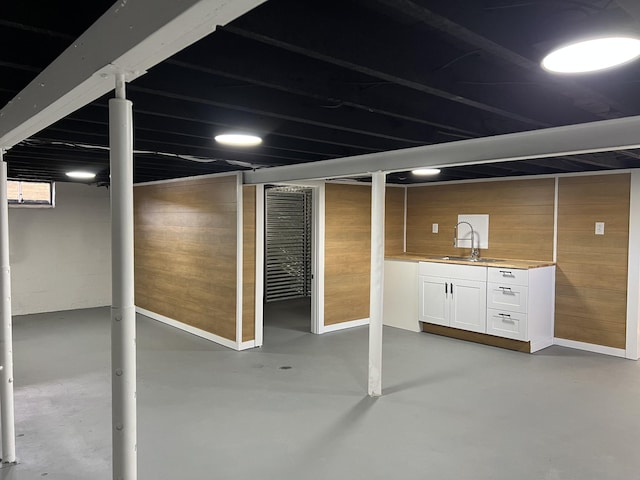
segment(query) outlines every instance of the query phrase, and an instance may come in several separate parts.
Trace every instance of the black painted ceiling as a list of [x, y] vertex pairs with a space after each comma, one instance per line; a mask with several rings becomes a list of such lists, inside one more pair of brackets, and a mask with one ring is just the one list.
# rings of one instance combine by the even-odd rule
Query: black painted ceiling
[[[375, 152], [640, 114], [640, 61], [603, 73], [575, 76], [557, 76], [544, 72], [538, 64], [546, 52], [572, 37], [612, 28], [640, 33], [640, 1], [630, 0], [271, 0], [154, 68], [127, 86], [127, 94], [134, 104], [136, 182], [315, 161]], [[113, 3], [103, 0], [54, 2], [43, 0], [5, 0], [0, 17], [0, 106], [9, 101]], [[64, 172], [82, 167], [98, 172], [97, 183], [108, 183], [107, 104], [110, 93], [9, 150], [5, 156], [11, 178], [65, 181]], [[449, 180], [640, 167], [640, 150], [449, 168], [430, 180]], [[246, 150], [215, 145], [213, 135], [237, 129], [260, 133], [265, 138], [262, 146]], [[398, 183], [425, 182], [409, 173], [394, 173], [388, 179]]]

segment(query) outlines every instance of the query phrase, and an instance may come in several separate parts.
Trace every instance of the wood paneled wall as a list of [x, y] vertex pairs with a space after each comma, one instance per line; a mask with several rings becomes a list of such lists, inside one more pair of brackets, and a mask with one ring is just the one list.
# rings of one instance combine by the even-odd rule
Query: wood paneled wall
[[[556, 275], [556, 304], [555, 337], [624, 349], [626, 338], [626, 298], [629, 224], [630, 174], [565, 177], [559, 179], [557, 270]], [[595, 222], [605, 222], [605, 235], [595, 235]]]
[[404, 251], [404, 216], [405, 188], [393, 187], [387, 187], [385, 193], [385, 255], [401, 253]]
[[256, 280], [255, 276], [256, 256], [256, 186], [245, 185], [243, 188], [243, 299], [242, 322], [242, 341], [245, 342], [255, 339], [255, 292]]
[[325, 279], [324, 284], [325, 326], [369, 317], [371, 214], [371, 186], [327, 183], [325, 193]]
[[153, 312], [234, 341], [236, 336], [237, 220], [237, 176], [231, 175], [136, 186], [134, 190], [135, 228], [135, 285], [136, 305]]
[[[470, 249], [453, 248], [454, 227], [459, 214], [489, 214], [489, 248], [481, 251], [481, 256], [487, 257], [549, 261], [553, 260], [554, 204], [554, 179], [548, 178], [429, 186], [408, 188], [407, 199], [407, 252], [435, 255], [467, 255]], [[435, 222], [439, 225], [439, 234], [432, 233], [432, 226]]]

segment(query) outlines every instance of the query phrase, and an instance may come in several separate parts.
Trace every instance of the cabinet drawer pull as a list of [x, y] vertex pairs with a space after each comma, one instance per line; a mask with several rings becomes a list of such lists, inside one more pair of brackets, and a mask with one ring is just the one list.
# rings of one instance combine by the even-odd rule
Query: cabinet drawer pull
[[512, 272], [510, 271], [503, 270], [499, 270], [500, 273], [504, 275], [502, 276], [514, 276]]
[[504, 291], [509, 291], [510, 293], [511, 289], [510, 287], [503, 287], [502, 286], [498, 287], [498, 288]]
[[448, 293], [448, 285], [446, 281], [444, 285], [445, 287], [445, 295], [449, 294]]
[[502, 318], [504, 320], [518, 320], [513, 318], [512, 318], [510, 314], [499, 313], [498, 316]]

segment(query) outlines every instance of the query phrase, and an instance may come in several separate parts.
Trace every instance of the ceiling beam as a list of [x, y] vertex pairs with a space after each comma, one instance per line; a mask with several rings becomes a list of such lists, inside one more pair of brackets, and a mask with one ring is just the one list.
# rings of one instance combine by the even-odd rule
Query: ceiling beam
[[546, 124], [519, 114], [456, 94], [443, 89], [432, 86], [422, 81], [391, 73], [391, 70], [385, 71], [340, 57], [336, 55], [318, 51], [278, 39], [265, 34], [258, 33], [235, 26], [225, 26], [224, 31], [280, 48], [304, 55], [366, 75], [427, 94], [470, 107], [531, 126], [545, 126]]
[[112, 73], [126, 73], [128, 81], [142, 74], [151, 67], [212, 32], [219, 25], [224, 25], [260, 4], [265, 0], [183, 0], [179, 2], [172, 0], [138, 0], [126, 2], [118, 1], [83, 34], [0, 111], [0, 148], [9, 148], [106, 93], [115, 87]]
[[258, 86], [247, 85], [248, 88], [216, 88], [211, 86], [211, 80], [206, 73], [195, 71], [190, 72], [188, 83], [183, 82], [180, 70], [162, 65], [157, 67], [146, 79], [141, 79], [128, 88], [131, 93], [139, 92], [155, 95], [160, 99], [169, 98], [187, 102], [240, 111], [281, 120], [286, 120], [324, 128], [334, 129], [367, 136], [376, 137], [390, 141], [390, 148], [423, 145], [434, 141], [432, 127], [394, 120], [374, 113], [351, 109], [339, 110], [324, 107], [325, 103], [316, 100], [301, 102], [297, 96], [283, 92], [268, 90]]
[[[505, 63], [527, 70], [536, 82], [566, 97], [571, 98], [575, 107], [581, 109], [601, 118], [606, 119], [618, 118], [624, 114], [631, 114], [630, 110], [623, 105], [594, 90], [566, 77], [552, 75], [543, 71], [538, 63], [477, 33], [411, 0], [374, 0], [380, 4], [395, 9], [411, 19], [416, 19], [431, 28], [445, 33], [461, 44], [469, 48], [480, 49]], [[640, 24], [640, 4], [635, 0], [617, 0], [618, 4]], [[629, 157], [640, 159], [640, 155], [634, 152], [624, 151]]]
[[[481, 123], [466, 115], [463, 108], [436, 98], [428, 98], [418, 92], [409, 90], [401, 97], [390, 94], [385, 95], [385, 89], [376, 88], [375, 79], [335, 66], [331, 69], [323, 62], [241, 37], [221, 30], [210, 37], [181, 52], [164, 63], [189, 70], [204, 72], [213, 77], [231, 79], [286, 92], [324, 102], [327, 108], [341, 109], [350, 107], [372, 113], [423, 124], [442, 130], [461, 134], [468, 138], [503, 132], [488, 132]], [[243, 53], [230, 56], [229, 52], [250, 52], [263, 61], [257, 62], [247, 62]], [[429, 108], [429, 116], [425, 115], [425, 108]], [[295, 63], [295, 70], [290, 68]]]
[[[180, 101], [168, 98], [164, 98], [162, 102], [158, 102], [156, 97], [137, 92], [134, 99], [136, 118], [136, 125], [147, 125], [151, 128], [165, 128], [153, 122], [148, 122], [146, 117], [168, 121], [175, 126], [174, 121], [181, 121], [196, 125], [211, 127], [211, 137], [215, 127], [236, 129], [238, 124], [264, 135], [270, 135], [286, 139], [293, 139], [309, 143], [324, 153], [329, 145], [328, 152], [335, 156], [350, 156], [361, 153], [394, 149], [389, 147], [389, 142], [378, 138], [361, 136], [357, 138], [350, 133], [317, 127], [312, 127], [282, 120], [276, 123], [241, 112], [235, 112], [225, 109], [215, 109], [209, 106], [191, 104], [188, 109], [180, 109]], [[97, 103], [92, 104], [74, 113], [72, 119], [96, 124], [96, 118], [104, 118], [87, 113], [88, 109], [108, 107]], [[341, 149], [341, 153], [335, 151]]]
[[616, 3], [621, 6], [624, 10], [636, 20], [636, 23], [640, 25], [640, 4], [635, 0], [616, 0]]
[[364, 155], [339, 159], [334, 159], [284, 167], [276, 167], [244, 173], [245, 183], [255, 184], [297, 180], [319, 179], [360, 175], [381, 170], [388, 172], [409, 170], [421, 167], [445, 167], [450, 166], [480, 164], [608, 151], [617, 151], [630, 148], [640, 148], [640, 116], [630, 117], [495, 136]]
[[[495, 42], [486, 37], [459, 24], [411, 0], [375, 0], [376, 2], [398, 11], [413, 20], [417, 19], [424, 24], [449, 36], [454, 40], [468, 48], [480, 49], [502, 62], [528, 71], [529, 75], [533, 75], [534, 81], [571, 99], [575, 107], [586, 111], [603, 119], [618, 118], [624, 113], [629, 113], [623, 106], [599, 93], [572, 80], [565, 77], [554, 76], [543, 71], [538, 63]], [[636, 0], [628, 0], [635, 5], [636, 10], [640, 10], [637, 6]], [[612, 105], [615, 111], [611, 110]]]

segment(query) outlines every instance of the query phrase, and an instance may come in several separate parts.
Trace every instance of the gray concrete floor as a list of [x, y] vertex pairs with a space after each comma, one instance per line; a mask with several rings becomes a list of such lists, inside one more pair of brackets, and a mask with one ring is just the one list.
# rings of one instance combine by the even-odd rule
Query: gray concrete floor
[[[140, 479], [350, 479], [562, 480], [609, 479], [638, 479], [640, 475], [640, 363], [556, 347], [530, 355], [434, 336], [384, 328], [384, 396], [375, 400], [366, 396], [367, 360], [367, 328], [316, 336], [292, 319], [303, 305], [287, 314], [270, 307], [270, 314], [282, 320], [268, 323], [264, 348], [237, 353], [140, 316], [138, 320], [138, 442]], [[0, 479], [110, 480], [109, 309], [102, 308], [17, 317], [14, 323], [18, 465], [0, 468]]]

